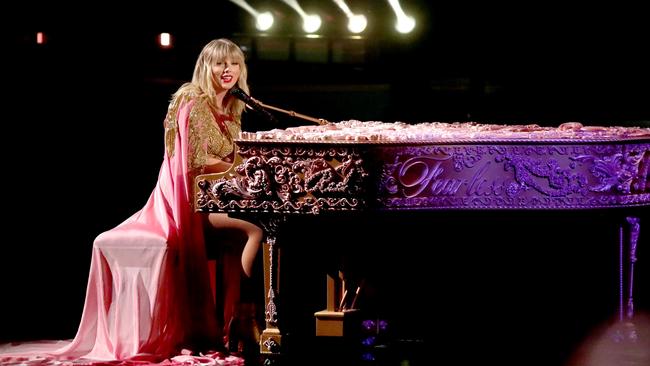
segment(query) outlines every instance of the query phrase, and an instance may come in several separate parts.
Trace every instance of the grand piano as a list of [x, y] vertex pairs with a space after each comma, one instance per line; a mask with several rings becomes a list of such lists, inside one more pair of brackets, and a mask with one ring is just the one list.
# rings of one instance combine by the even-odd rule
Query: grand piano
[[[282, 330], [277, 326], [282, 313], [275, 298], [278, 291], [279, 249], [277, 234], [292, 215], [325, 215], [342, 212], [354, 213], [393, 211], [488, 210], [614, 210], [620, 217], [620, 244], [621, 252], [619, 317], [622, 322], [633, 317], [633, 276], [640, 225], [638, 211], [650, 205], [650, 128], [587, 126], [574, 122], [565, 123], [557, 127], [543, 127], [536, 125], [504, 125], [472, 123], [404, 123], [364, 122], [351, 120], [315, 126], [304, 126], [256, 132], [243, 132], [237, 140], [238, 149], [233, 167], [224, 173], [197, 176], [195, 183], [195, 209], [199, 212], [223, 212], [254, 217], [265, 229], [264, 253], [266, 324], [260, 343], [261, 353], [273, 357], [282, 353]], [[328, 283], [328, 314], [337, 314], [336, 301], [332, 296], [335, 287]]]

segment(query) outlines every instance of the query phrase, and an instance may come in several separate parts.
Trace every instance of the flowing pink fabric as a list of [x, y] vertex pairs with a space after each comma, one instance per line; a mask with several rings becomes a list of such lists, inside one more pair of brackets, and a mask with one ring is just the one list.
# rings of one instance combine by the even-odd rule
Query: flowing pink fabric
[[162, 359], [179, 354], [181, 348], [217, 346], [219, 337], [214, 304], [211, 293], [204, 242], [202, 217], [193, 211], [193, 178], [188, 168], [188, 155], [191, 150], [188, 145], [189, 123], [194, 100], [183, 99], [171, 106], [166, 123], [177, 121], [173, 128], [166, 130], [166, 152], [156, 186], [144, 207], [118, 226], [99, 235], [94, 242], [91, 265], [84, 308], [77, 334], [71, 342], [35, 342], [14, 346], [0, 346], [0, 359], [8, 360], [10, 356], [35, 356], [58, 359], [122, 360], [132, 358]]

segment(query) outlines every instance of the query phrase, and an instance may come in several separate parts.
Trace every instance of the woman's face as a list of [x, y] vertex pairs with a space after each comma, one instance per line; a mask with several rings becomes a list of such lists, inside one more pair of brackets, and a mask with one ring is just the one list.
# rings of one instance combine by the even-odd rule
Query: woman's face
[[240, 66], [239, 62], [235, 61], [229, 57], [227, 57], [213, 65], [212, 70], [215, 80], [217, 84], [217, 88], [225, 90], [229, 90], [236, 85], [240, 75]]

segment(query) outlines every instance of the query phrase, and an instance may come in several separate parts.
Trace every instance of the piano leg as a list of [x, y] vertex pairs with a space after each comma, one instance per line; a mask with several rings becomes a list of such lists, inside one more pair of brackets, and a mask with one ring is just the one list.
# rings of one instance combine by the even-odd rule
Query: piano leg
[[273, 364], [274, 360], [279, 356], [281, 351], [282, 337], [278, 324], [278, 313], [275, 296], [279, 293], [280, 253], [280, 249], [277, 243], [277, 235], [279, 227], [285, 220], [284, 216], [280, 218], [275, 217], [260, 220], [265, 232], [265, 238], [263, 249], [265, 304], [265, 327], [260, 339], [260, 354], [266, 359], [264, 364], [267, 365]]
[[640, 221], [639, 217], [629, 216], [625, 218], [627, 225], [620, 225], [619, 252], [619, 312], [618, 319], [622, 326], [615, 335], [616, 341], [635, 341], [638, 337], [634, 323], [634, 299], [633, 295], [634, 285], [634, 266], [637, 259], [636, 256], [637, 246], [640, 230]]

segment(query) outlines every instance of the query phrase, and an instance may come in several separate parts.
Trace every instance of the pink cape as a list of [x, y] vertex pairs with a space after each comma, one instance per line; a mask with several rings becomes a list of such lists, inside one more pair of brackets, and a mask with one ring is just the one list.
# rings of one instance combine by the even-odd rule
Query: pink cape
[[193, 211], [193, 178], [188, 169], [188, 154], [191, 150], [188, 145], [189, 121], [194, 101], [185, 99], [171, 105], [166, 120], [166, 152], [156, 186], [144, 207], [118, 226], [99, 235], [94, 242], [84, 308], [77, 334], [72, 341], [37, 342], [0, 346], [0, 361], [6, 361], [13, 357], [27, 357], [34, 356], [58, 359], [124, 360], [129, 358], [160, 360], [179, 353], [182, 348], [201, 347], [206, 350], [220, 345], [214, 302], [211, 294], [201, 216]]

